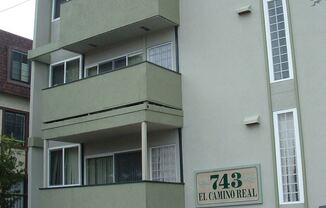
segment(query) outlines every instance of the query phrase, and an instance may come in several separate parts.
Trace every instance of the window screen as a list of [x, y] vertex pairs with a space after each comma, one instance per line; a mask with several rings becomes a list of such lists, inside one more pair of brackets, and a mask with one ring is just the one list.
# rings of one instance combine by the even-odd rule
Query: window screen
[[156, 46], [148, 49], [148, 61], [163, 67], [168, 69], [172, 69], [172, 45], [171, 43], [167, 43], [167, 44]]
[[115, 181], [118, 182], [130, 182], [141, 181], [142, 179], [142, 170], [141, 157], [141, 153], [142, 152], [139, 151], [135, 152], [131, 152], [127, 153], [115, 154]]

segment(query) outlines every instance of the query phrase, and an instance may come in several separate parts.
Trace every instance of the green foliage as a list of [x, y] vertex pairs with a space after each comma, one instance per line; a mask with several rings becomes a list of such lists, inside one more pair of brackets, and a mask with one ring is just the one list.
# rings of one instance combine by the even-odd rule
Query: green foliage
[[10, 194], [16, 194], [11, 191], [12, 186], [22, 181], [24, 177], [25, 173], [24, 166], [24, 162], [19, 160], [19, 158], [24, 158], [23, 156], [24, 152], [22, 143], [18, 142], [12, 138], [6, 137], [0, 135], [0, 208], [10, 208], [15, 201], [14, 197]]

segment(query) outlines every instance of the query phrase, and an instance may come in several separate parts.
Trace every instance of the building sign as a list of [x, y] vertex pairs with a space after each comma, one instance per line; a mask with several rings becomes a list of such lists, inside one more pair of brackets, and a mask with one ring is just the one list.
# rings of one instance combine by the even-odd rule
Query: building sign
[[216, 206], [238, 205], [245, 204], [255, 204], [262, 203], [262, 199], [260, 187], [260, 170], [259, 166], [252, 166], [248, 167], [244, 167], [204, 172], [200, 172], [196, 174], [197, 195], [197, 204], [199, 207]]

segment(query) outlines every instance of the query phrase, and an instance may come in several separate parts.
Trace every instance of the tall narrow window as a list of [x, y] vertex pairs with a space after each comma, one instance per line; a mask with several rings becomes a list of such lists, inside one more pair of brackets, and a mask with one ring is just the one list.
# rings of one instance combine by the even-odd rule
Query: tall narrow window
[[63, 3], [68, 0], [53, 0], [53, 4], [52, 15], [52, 20], [56, 20], [56, 19], [60, 18], [60, 10], [61, 10], [60, 8], [62, 3]]
[[267, 39], [268, 52], [270, 75], [271, 82], [289, 79], [293, 78], [293, 72], [290, 42], [288, 21], [286, 5], [286, 0], [264, 0], [265, 20], [266, 35]]
[[4, 116], [4, 135], [6, 135], [20, 141], [24, 141], [26, 134], [25, 129], [26, 131], [26, 116], [25, 114], [8, 111], [5, 111]]
[[26, 83], [29, 83], [30, 79], [30, 65], [27, 59], [27, 54], [14, 50], [12, 51], [11, 52], [11, 65], [10, 63], [11, 68], [10, 72], [10, 76], [12, 80], [18, 81]]
[[62, 147], [58, 148], [49, 149], [49, 186], [57, 186], [80, 185], [80, 146], [73, 145], [73, 146]]
[[168, 43], [153, 47], [148, 49], [148, 61], [163, 67], [168, 69], [172, 70], [172, 43]]
[[296, 203], [304, 203], [303, 185], [303, 181], [301, 159], [300, 138], [299, 140], [298, 122], [297, 118], [296, 109], [291, 110], [276, 112], [274, 114], [275, 141], [277, 161], [278, 178], [279, 192], [280, 204]]
[[176, 159], [175, 146], [173, 145], [169, 146], [165, 146], [152, 148], [151, 156], [153, 157], [151, 158], [152, 164], [152, 180], [156, 181], [175, 182], [176, 182], [176, 164], [175, 157]]
[[96, 185], [113, 183], [113, 157], [111, 156], [106, 156], [108, 157], [104, 157], [87, 159], [87, 165], [86, 163], [87, 171], [87, 184], [90, 185]]

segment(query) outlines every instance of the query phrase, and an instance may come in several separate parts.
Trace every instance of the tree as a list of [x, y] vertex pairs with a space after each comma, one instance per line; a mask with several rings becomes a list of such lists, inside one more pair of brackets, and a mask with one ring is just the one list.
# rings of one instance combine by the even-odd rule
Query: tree
[[312, 6], [315, 6], [319, 4], [322, 0], [309, 0], [312, 1], [313, 5], [312, 3]]
[[12, 187], [23, 180], [25, 173], [24, 166], [24, 162], [19, 160], [21, 157], [23, 145], [12, 138], [0, 135], [0, 208], [11, 208], [12, 206], [18, 198], [13, 195]]

